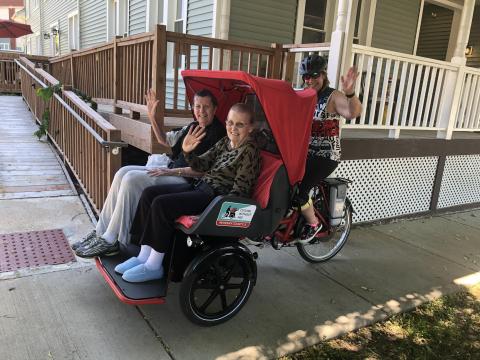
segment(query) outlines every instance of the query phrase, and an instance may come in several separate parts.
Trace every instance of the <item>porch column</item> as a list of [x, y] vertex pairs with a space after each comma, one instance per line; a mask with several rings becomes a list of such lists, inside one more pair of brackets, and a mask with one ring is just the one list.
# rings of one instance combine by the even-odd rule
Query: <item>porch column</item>
[[451, 63], [459, 66], [458, 70], [448, 70], [445, 77], [445, 87], [442, 99], [442, 104], [439, 110], [439, 127], [443, 127], [446, 129], [437, 131], [437, 138], [451, 139], [460, 102], [460, 96], [464, 81], [464, 72], [462, 67], [466, 64], [465, 50], [467, 46], [469, 38], [474, 8], [475, 4], [475, 0], [464, 0], [464, 5], [462, 10], [456, 38], [455, 46]]
[[339, 84], [340, 74], [341, 70], [350, 66], [352, 53], [351, 49], [353, 41], [353, 36], [358, 0], [339, 0], [338, 5], [334, 31], [331, 36], [330, 48], [327, 73], [332, 87], [338, 88]]

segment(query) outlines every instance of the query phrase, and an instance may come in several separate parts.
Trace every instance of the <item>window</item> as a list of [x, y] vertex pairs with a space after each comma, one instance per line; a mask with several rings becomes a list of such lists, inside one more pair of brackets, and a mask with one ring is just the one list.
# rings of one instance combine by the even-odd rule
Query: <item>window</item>
[[2, 43], [4, 42], [0, 42], [0, 50], [10, 50], [10, 44], [8, 42]]
[[325, 25], [325, 17], [327, 4], [327, 0], [306, 0], [305, 7], [305, 11], [303, 28], [302, 43], [321, 43], [325, 41], [325, 36], [326, 32]]
[[79, 38], [79, 19], [78, 12], [74, 12], [68, 15], [68, 38], [69, 50], [78, 50], [80, 49]]
[[179, 32], [181, 33], [186, 32], [186, 4], [185, 0], [176, 0], [176, 9], [175, 13], [174, 30], [175, 32]]
[[50, 25], [50, 52], [52, 56], [58, 56], [60, 53], [60, 43], [59, 38], [60, 36], [58, 23], [55, 23]]
[[33, 10], [34, 10], [38, 8], [39, 6], [39, 0], [31, 0], [32, 11]]
[[358, 0], [357, 12], [356, 17], [354, 30], [353, 37], [353, 41], [356, 45], [360, 43], [360, 35], [363, 29], [362, 29], [364, 25], [364, 19], [361, 20], [361, 15], [364, 10], [363, 8], [364, 4], [362, 0]]

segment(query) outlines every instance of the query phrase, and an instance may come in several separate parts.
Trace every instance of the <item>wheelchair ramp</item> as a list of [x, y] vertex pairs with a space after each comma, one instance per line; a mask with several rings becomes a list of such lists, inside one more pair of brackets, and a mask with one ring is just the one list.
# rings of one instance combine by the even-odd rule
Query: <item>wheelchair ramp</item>
[[0, 199], [15, 199], [66, 196], [76, 195], [76, 192], [70, 180], [66, 177], [64, 169], [58, 160], [51, 146], [47, 143], [38, 141], [33, 134], [38, 128], [31, 114], [19, 96], [0, 96]]
[[98, 258], [96, 260], [96, 264], [102, 275], [105, 279], [116, 295], [122, 302], [133, 305], [154, 304], [160, 304], [165, 302], [164, 297], [166, 296], [167, 288], [167, 282], [166, 278], [159, 280], [152, 281], [141, 283], [129, 283], [123, 280], [120, 274], [117, 274], [114, 270], [116, 265], [128, 259], [128, 255], [120, 254], [115, 256]]

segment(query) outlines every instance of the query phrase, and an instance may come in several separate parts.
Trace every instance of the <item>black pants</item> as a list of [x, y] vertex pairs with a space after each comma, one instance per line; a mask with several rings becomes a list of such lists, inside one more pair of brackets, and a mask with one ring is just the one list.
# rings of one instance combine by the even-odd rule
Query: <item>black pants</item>
[[175, 227], [175, 219], [182, 215], [193, 215], [201, 213], [209, 204], [216, 195], [212, 192], [202, 190], [191, 184], [165, 184], [146, 188], [142, 193], [132, 225], [131, 231], [133, 239], [140, 239], [140, 245], [148, 245], [158, 252], [165, 253], [168, 249], [174, 235]]
[[330, 159], [318, 156], [310, 156], [310, 154], [307, 158], [305, 172], [303, 179], [299, 186], [299, 191], [294, 201], [295, 205], [300, 207], [304, 205], [308, 202], [309, 198], [309, 193], [311, 189], [321, 181], [327, 177], [335, 170], [339, 163]]

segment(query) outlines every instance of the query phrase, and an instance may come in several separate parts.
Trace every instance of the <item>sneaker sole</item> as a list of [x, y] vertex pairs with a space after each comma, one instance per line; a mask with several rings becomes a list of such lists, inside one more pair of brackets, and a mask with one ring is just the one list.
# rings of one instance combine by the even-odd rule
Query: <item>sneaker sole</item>
[[120, 250], [114, 250], [116, 251], [111, 251], [106, 253], [94, 254], [88, 254], [76, 253], [75, 251], [75, 255], [82, 258], [93, 258], [101, 256], [105, 256], [108, 257], [116, 255], [120, 253]]

